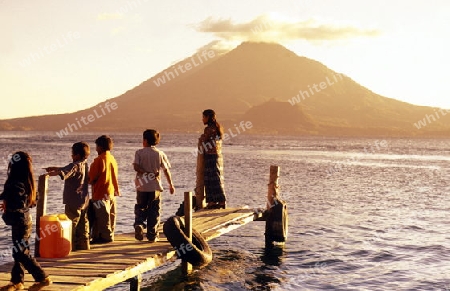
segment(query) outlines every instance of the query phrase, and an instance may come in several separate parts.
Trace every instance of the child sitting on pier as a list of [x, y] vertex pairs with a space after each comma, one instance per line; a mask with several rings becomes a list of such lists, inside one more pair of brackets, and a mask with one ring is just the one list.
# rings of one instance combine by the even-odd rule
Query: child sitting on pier
[[89, 237], [89, 224], [87, 214], [87, 209], [89, 197], [88, 192], [88, 168], [87, 159], [90, 153], [90, 149], [88, 144], [84, 142], [78, 142], [73, 144], [72, 149], [72, 158], [73, 162], [63, 167], [50, 167], [44, 168], [50, 176], [58, 176], [65, 181], [63, 193], [63, 204], [65, 204], [65, 213], [68, 218], [72, 220], [72, 251], [79, 250], [90, 250]]
[[160, 195], [163, 190], [159, 173], [163, 170], [170, 188], [170, 192], [172, 195], [175, 191], [172, 181], [171, 174], [169, 170], [170, 164], [166, 155], [156, 147], [160, 140], [160, 135], [158, 131], [151, 129], [146, 129], [143, 134], [143, 148], [136, 151], [133, 166], [136, 173], [135, 183], [137, 192], [135, 210], [135, 220], [134, 224], [135, 232], [135, 238], [138, 240], [143, 240], [144, 232], [144, 228], [147, 227], [147, 232], [146, 236], [149, 242], [156, 242], [158, 239], [158, 228], [160, 220], [161, 199]]

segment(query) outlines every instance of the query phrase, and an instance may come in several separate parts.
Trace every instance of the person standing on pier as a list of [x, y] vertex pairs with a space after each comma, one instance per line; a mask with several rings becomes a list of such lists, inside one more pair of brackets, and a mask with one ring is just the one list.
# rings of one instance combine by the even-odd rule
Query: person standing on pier
[[92, 198], [94, 213], [94, 223], [92, 229], [92, 237], [91, 244], [99, 244], [113, 242], [116, 219], [116, 200], [115, 196], [120, 196], [118, 182], [118, 166], [114, 157], [110, 152], [113, 147], [113, 141], [109, 136], [103, 135], [96, 139], [95, 144], [98, 155], [94, 160], [89, 169], [89, 182], [92, 186]]
[[224, 189], [223, 164], [222, 149], [222, 142], [224, 133], [221, 125], [216, 121], [216, 113], [211, 109], [203, 110], [202, 119], [203, 124], [206, 125], [204, 132], [199, 139], [198, 148], [199, 146], [199, 153], [204, 153], [204, 183], [206, 199], [207, 204], [206, 208], [226, 208], [226, 197]]
[[87, 214], [87, 208], [89, 200], [88, 189], [88, 183], [89, 179], [88, 174], [88, 168], [87, 159], [90, 153], [90, 149], [88, 144], [84, 142], [77, 142], [72, 145], [72, 162], [63, 167], [50, 167], [44, 168], [50, 176], [58, 176], [64, 181], [63, 200], [63, 204], [65, 204], [65, 213], [72, 222], [72, 251], [81, 250], [90, 250], [89, 237], [89, 224]]
[[146, 236], [149, 242], [155, 242], [159, 240], [158, 229], [160, 221], [161, 203], [161, 191], [163, 191], [160, 175], [162, 169], [169, 185], [170, 194], [174, 194], [175, 190], [172, 180], [171, 173], [169, 169], [171, 166], [165, 153], [155, 147], [160, 142], [160, 135], [158, 131], [153, 129], [148, 129], [143, 132], [143, 148], [136, 151], [133, 167], [136, 172], [135, 184], [137, 192], [135, 208], [135, 220], [134, 224], [135, 232], [135, 238], [142, 241], [144, 237], [144, 227], [148, 228]]
[[4, 185], [4, 191], [0, 194], [0, 198], [3, 202], [0, 204], [0, 208], [3, 213], [2, 217], [6, 225], [12, 225], [12, 255], [14, 259], [14, 264], [11, 273], [11, 279], [9, 284], [0, 288], [0, 290], [20, 290], [24, 289], [24, 268], [33, 276], [35, 283], [27, 290], [37, 290], [52, 283], [49, 277], [36, 260], [31, 256], [29, 240], [32, 230], [32, 219], [30, 209], [36, 205], [36, 191], [32, 166], [32, 159], [26, 152], [19, 151], [12, 156], [8, 164], [7, 179]]

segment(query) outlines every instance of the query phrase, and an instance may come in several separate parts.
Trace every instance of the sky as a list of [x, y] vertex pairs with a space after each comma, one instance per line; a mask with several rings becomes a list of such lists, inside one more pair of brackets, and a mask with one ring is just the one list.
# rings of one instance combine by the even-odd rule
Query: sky
[[347, 0], [279, 0], [275, 1], [255, 0], [194, 0], [188, 1], [110, 0], [80, 1], [57, 0], [0, 0], [0, 119], [72, 112], [87, 108], [122, 94], [175, 63], [197, 52], [211, 48], [227, 51], [244, 41], [258, 41], [277, 42], [299, 55], [317, 60], [336, 72], [345, 74], [360, 84], [381, 95], [414, 104], [440, 107], [450, 109], [450, 88], [448, 80], [450, 64], [450, 2], [445, 0], [393, 0], [389, 1]]

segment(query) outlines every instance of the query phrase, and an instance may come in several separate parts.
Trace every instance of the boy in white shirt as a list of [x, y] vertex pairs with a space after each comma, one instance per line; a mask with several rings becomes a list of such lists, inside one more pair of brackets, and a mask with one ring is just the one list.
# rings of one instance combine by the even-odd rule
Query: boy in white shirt
[[159, 172], [163, 171], [169, 185], [171, 195], [175, 192], [170, 171], [170, 164], [166, 155], [156, 147], [160, 140], [160, 135], [158, 131], [151, 129], [146, 129], [143, 134], [143, 148], [136, 151], [133, 166], [136, 173], [135, 183], [137, 192], [135, 210], [135, 220], [134, 224], [135, 232], [135, 238], [142, 241], [144, 237], [144, 229], [147, 228], [147, 232], [146, 236], [149, 242], [155, 242], [159, 240], [158, 229], [160, 221], [161, 199], [161, 191], [163, 191]]

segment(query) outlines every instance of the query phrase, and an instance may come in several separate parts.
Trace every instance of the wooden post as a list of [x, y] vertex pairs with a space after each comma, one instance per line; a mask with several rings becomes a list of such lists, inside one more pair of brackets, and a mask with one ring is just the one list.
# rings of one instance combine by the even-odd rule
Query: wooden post
[[274, 242], [285, 242], [287, 238], [288, 230], [288, 221], [287, 206], [285, 202], [280, 198], [278, 180], [280, 172], [280, 168], [277, 166], [270, 166], [270, 175], [268, 187], [267, 202], [266, 219], [266, 223], [265, 236], [266, 246], [270, 245]]
[[[192, 240], [192, 192], [184, 192], [184, 217], [185, 231], [185, 235], [190, 239], [188, 240]], [[192, 265], [186, 261], [182, 261], [182, 271], [184, 275], [187, 275], [192, 269]]]
[[47, 196], [48, 184], [48, 174], [44, 174], [39, 176], [38, 185], [37, 197], [36, 218], [36, 224], [35, 222], [36, 227], [35, 236], [36, 234], [35, 245], [35, 257], [40, 257], [39, 251], [40, 243], [40, 238], [39, 240], [40, 232], [40, 217], [46, 215]]
[[278, 166], [272, 166], [274, 165], [270, 166], [270, 174], [268, 188], [267, 201], [266, 205], [268, 211], [270, 209], [277, 203], [277, 199], [279, 195], [279, 189], [278, 180], [280, 173], [280, 167]]
[[[204, 182], [204, 154], [199, 151], [197, 153], [196, 180], [195, 195], [196, 206], [196, 209], [202, 209], [206, 207], [205, 191]], [[198, 147], [202, 146], [200, 143]]]
[[140, 291], [142, 279], [142, 274], [139, 273], [138, 275], [132, 278], [128, 279], [128, 280], [130, 283], [130, 291]]

